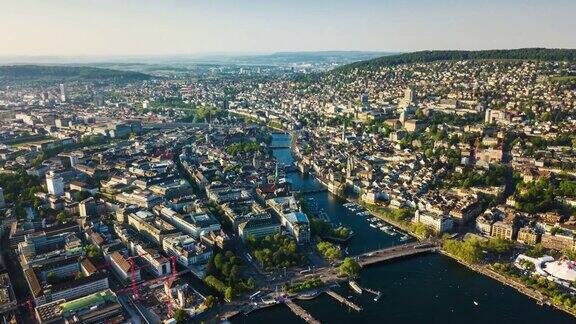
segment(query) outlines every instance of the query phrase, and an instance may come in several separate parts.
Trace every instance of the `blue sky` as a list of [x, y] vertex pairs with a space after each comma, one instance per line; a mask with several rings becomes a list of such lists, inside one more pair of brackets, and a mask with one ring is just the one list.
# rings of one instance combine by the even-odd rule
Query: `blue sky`
[[203, 0], [0, 0], [0, 55], [106, 55], [159, 55], [222, 52], [264, 52], [289, 51], [346, 50], [408, 51], [428, 49], [477, 49], [530, 47], [534, 46], [576, 48], [575, 0], [459, 0], [387, 0], [307, 0]]

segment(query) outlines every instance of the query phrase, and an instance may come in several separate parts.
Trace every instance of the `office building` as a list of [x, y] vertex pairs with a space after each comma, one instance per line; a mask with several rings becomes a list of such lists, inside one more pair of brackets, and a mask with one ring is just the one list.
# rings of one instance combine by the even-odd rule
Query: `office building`
[[59, 86], [60, 90], [60, 98], [61, 102], [66, 102], [67, 97], [66, 88], [64, 84], [60, 84]]

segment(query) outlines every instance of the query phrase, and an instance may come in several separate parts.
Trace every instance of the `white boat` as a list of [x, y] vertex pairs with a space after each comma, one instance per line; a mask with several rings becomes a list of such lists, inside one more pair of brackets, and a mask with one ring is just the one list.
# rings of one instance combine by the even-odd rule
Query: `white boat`
[[370, 227], [374, 228], [378, 228], [378, 226], [374, 224], [369, 224]]
[[478, 302], [477, 301], [473, 301], [474, 305], [478, 306]]
[[379, 293], [375, 296], [373, 300], [375, 301], [375, 302], [379, 300], [381, 296], [381, 292], [377, 292]]
[[356, 293], [361, 294], [362, 294], [362, 290], [360, 286], [354, 281], [349, 281], [349, 285]]
[[397, 234], [396, 232], [392, 231], [388, 228], [384, 228], [383, 230], [386, 234], [394, 236]]

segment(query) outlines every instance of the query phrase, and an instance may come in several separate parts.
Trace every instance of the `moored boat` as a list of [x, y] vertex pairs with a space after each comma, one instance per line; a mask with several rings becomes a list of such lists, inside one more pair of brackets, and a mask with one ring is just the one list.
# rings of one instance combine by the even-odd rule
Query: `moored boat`
[[349, 280], [349, 285], [356, 293], [361, 294], [362, 294], [362, 290], [361, 288], [355, 281], [351, 280], [350, 282]]

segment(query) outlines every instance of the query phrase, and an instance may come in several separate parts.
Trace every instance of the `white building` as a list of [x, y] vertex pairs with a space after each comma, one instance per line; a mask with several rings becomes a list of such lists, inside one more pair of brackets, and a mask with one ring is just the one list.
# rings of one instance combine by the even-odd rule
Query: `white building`
[[60, 98], [61, 102], [66, 102], [67, 97], [66, 88], [64, 84], [61, 84], [59, 85], [60, 89]]
[[452, 230], [454, 225], [454, 221], [451, 217], [444, 215], [438, 215], [427, 211], [423, 211], [417, 210], [414, 218], [414, 222], [418, 222], [426, 225], [432, 228], [436, 231], [442, 233]]
[[51, 171], [46, 176], [46, 182], [48, 193], [55, 196], [59, 197], [64, 195], [64, 182], [62, 177]]

